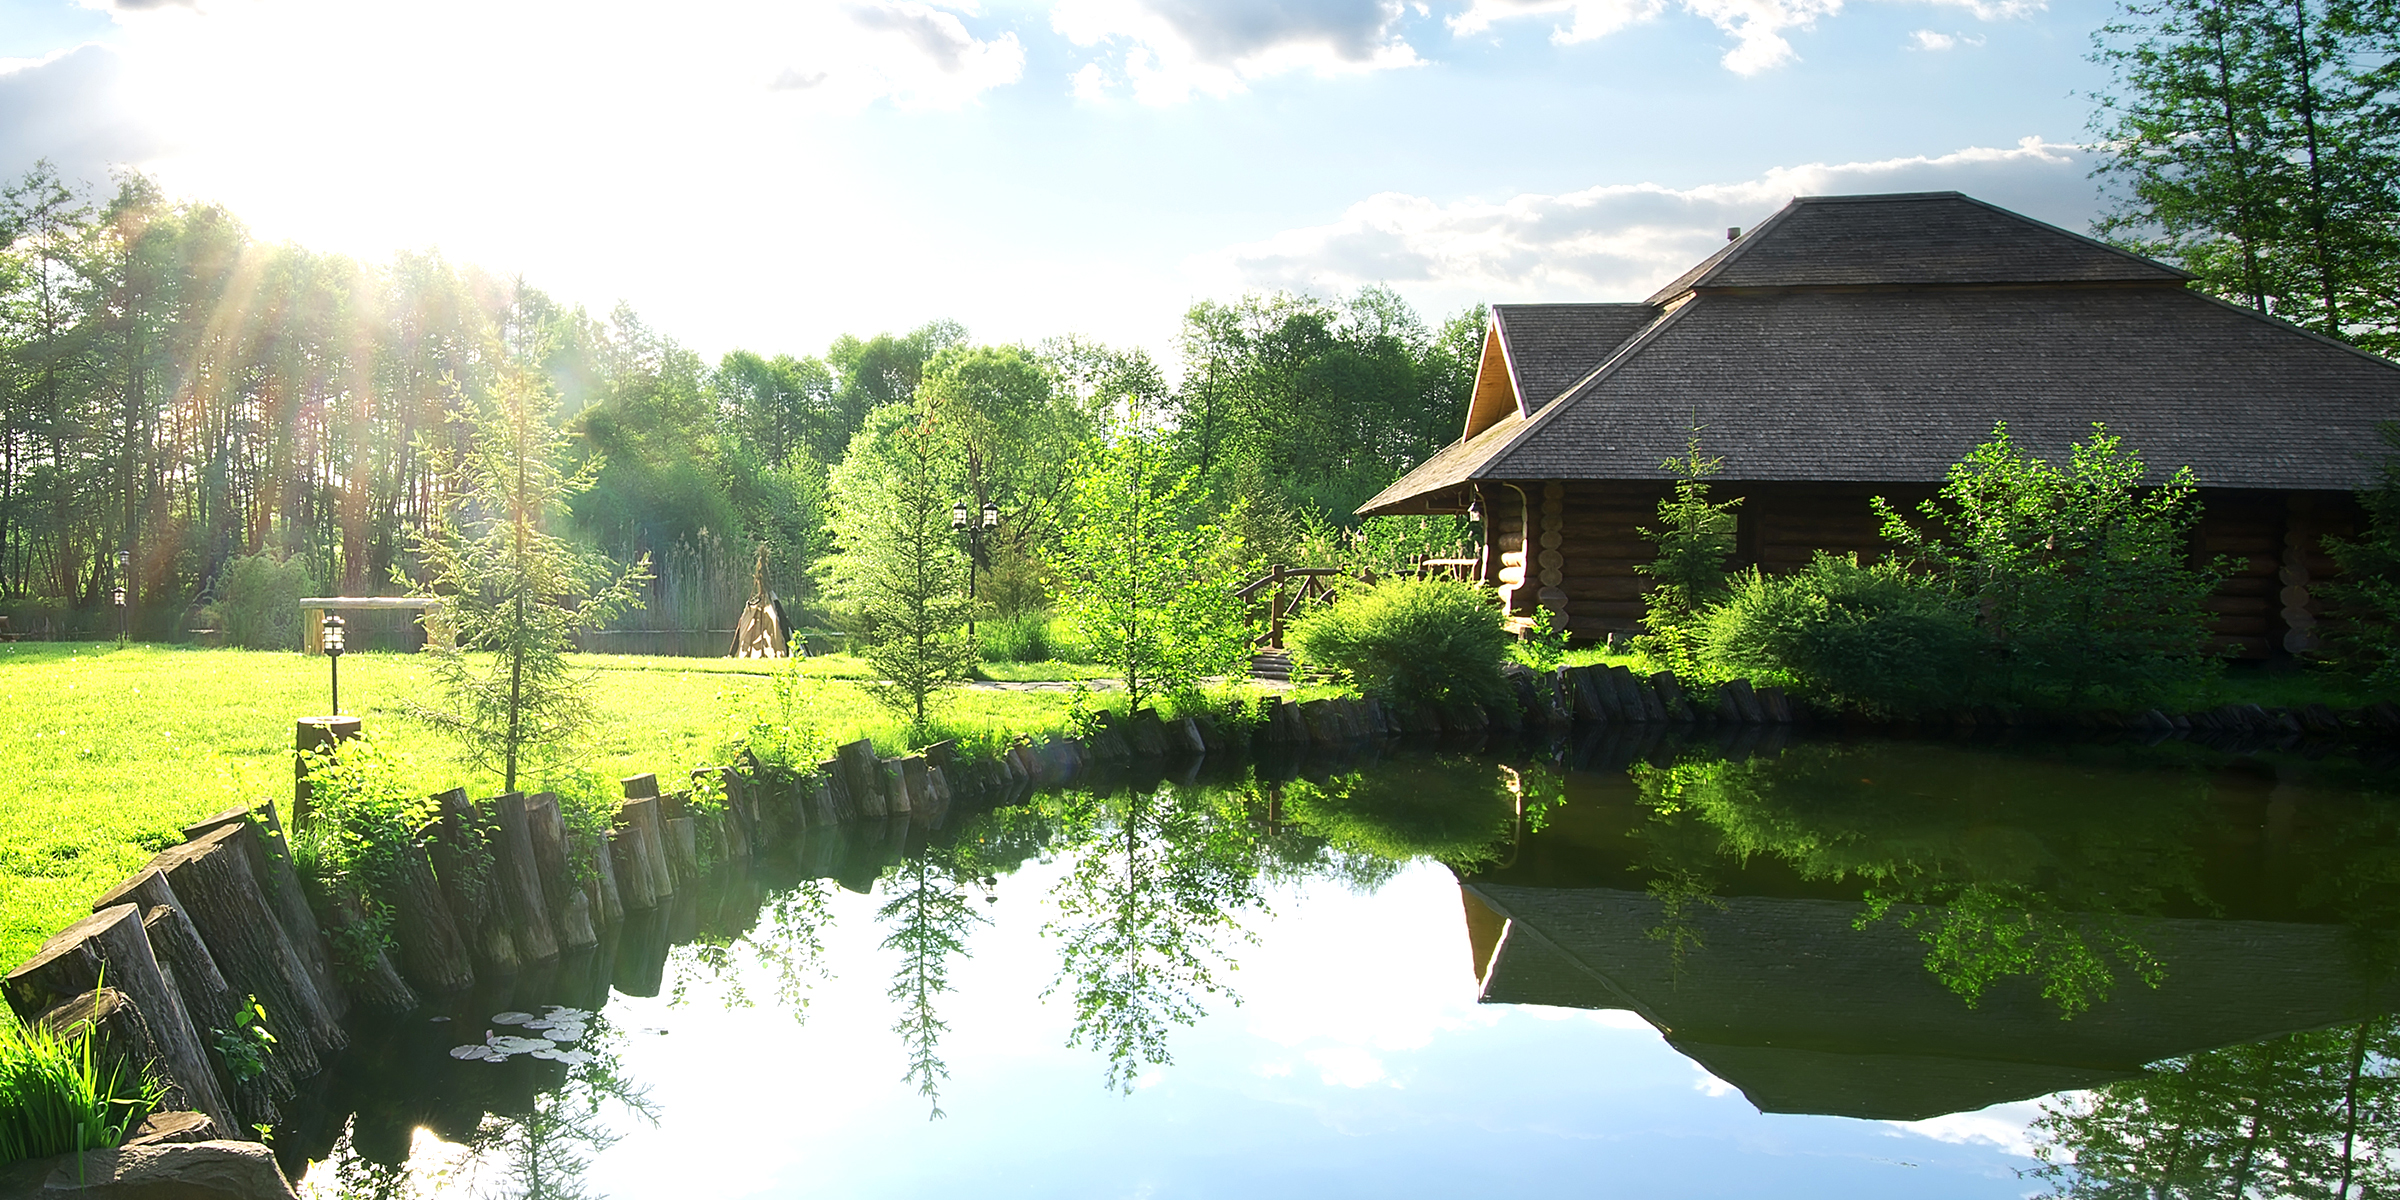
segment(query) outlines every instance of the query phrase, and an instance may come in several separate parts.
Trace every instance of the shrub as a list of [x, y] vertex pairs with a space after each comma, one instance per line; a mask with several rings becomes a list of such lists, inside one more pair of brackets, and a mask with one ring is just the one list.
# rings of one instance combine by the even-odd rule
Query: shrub
[[1702, 675], [1695, 643], [1700, 613], [1726, 596], [1730, 582], [1728, 563], [1735, 550], [1739, 500], [1711, 501], [1706, 480], [1721, 470], [1722, 459], [1703, 457], [1698, 425], [1689, 430], [1685, 457], [1667, 459], [1661, 464], [1676, 480], [1672, 494], [1658, 505], [1659, 527], [1636, 530], [1659, 549], [1656, 559], [1635, 569], [1655, 581], [1645, 595], [1644, 633], [1635, 642], [1636, 648], [1680, 677], [1696, 678]]
[[1721, 679], [1746, 678], [1837, 705], [1890, 715], [1958, 705], [1971, 688], [1985, 647], [1970, 608], [1946, 583], [1891, 561], [1862, 567], [1854, 554], [1838, 557], [1820, 551], [1804, 569], [1786, 576], [1767, 576], [1754, 569], [1736, 578], [1730, 595], [1699, 618], [1696, 638], [1706, 674]]
[[1467, 584], [1435, 579], [1396, 579], [1345, 594], [1336, 603], [1299, 621], [1289, 633], [1298, 660], [1308, 667], [1344, 672], [1364, 690], [1405, 704], [1455, 701], [1502, 702], [1511, 695], [1500, 673], [1512, 643], [1499, 613], [1483, 591]]
[[1043, 662], [1059, 657], [1050, 639], [1049, 618], [1045, 613], [1036, 610], [981, 622], [977, 628], [981, 659], [995, 662]]
[[2379, 486], [2358, 495], [2371, 520], [2368, 529], [2356, 539], [2326, 538], [2323, 546], [2340, 568], [2340, 575], [2319, 589], [2341, 619], [2332, 626], [2331, 644], [2341, 664], [2379, 689], [2400, 688], [2400, 422], [2384, 422], [2378, 430], [2388, 452], [2382, 464]]
[[[341, 966], [351, 978], [364, 971], [376, 953], [388, 949], [392, 911], [390, 902], [404, 866], [403, 854], [416, 847], [416, 832], [437, 814], [433, 799], [409, 793], [401, 768], [373, 742], [361, 736], [339, 744], [338, 753], [303, 752], [310, 792], [309, 814], [290, 831], [294, 861], [321, 916], [327, 920]], [[344, 900], [357, 905], [358, 921], [339, 920]]]
[[159, 1101], [162, 1093], [156, 1083], [128, 1069], [122, 1060], [109, 1061], [98, 1053], [90, 1026], [81, 1024], [63, 1034], [24, 1024], [0, 1014], [0, 1163], [116, 1147]]
[[2180, 469], [2161, 487], [2142, 487], [2146, 469], [2141, 458], [2098, 424], [2062, 466], [2032, 457], [2016, 445], [2002, 422], [1989, 440], [1953, 466], [1937, 500], [1920, 506], [1925, 525], [1913, 525], [1880, 499], [1874, 502], [1888, 540], [1974, 602], [1979, 625], [1990, 642], [1994, 695], [2029, 708], [2068, 712], [2096, 704], [2136, 709], [2184, 697], [2206, 683], [2221, 664], [2207, 653], [2209, 616], [2203, 605], [2223, 570], [2187, 566], [2189, 534], [2201, 511], [2190, 469]]
[[233, 558], [222, 570], [216, 582], [216, 601], [204, 609], [204, 618], [222, 632], [225, 645], [254, 649], [297, 650], [300, 646], [299, 601], [315, 592], [317, 584], [299, 559], [279, 559], [267, 554]]

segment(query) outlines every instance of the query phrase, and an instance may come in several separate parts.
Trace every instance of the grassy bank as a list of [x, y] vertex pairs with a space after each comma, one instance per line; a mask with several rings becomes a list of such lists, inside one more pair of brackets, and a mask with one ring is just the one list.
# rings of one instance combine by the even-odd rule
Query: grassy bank
[[[180, 826], [230, 806], [291, 794], [293, 721], [327, 708], [327, 662], [290, 653], [103, 644], [0, 643], [0, 711], [8, 715], [0, 744], [0, 970], [24, 960], [49, 935], [87, 912], [89, 902], [163, 848], [181, 841]], [[780, 662], [591, 654], [575, 660], [592, 671], [600, 721], [583, 766], [608, 778], [647, 771], [667, 776], [710, 762], [765, 709]], [[341, 663], [343, 705], [404, 766], [415, 789], [430, 793], [458, 785], [486, 795], [498, 786], [459, 765], [452, 742], [409, 714], [410, 703], [434, 701], [428, 662], [417, 655], [368, 653], [346, 656]], [[810, 720], [838, 742], [869, 736], [886, 755], [903, 751], [904, 726], [860, 686], [870, 673], [856, 657], [834, 656], [804, 661]], [[969, 688], [948, 694], [938, 716], [944, 732], [1046, 733], [1067, 726], [1066, 693]], [[1055, 679], [1092, 673], [1058, 664], [1008, 664], [992, 671], [1013, 679]]]

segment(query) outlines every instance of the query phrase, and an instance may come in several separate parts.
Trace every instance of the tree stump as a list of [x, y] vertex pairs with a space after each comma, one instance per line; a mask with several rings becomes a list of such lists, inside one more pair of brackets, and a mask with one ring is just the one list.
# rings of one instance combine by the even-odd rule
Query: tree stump
[[848, 788], [848, 796], [853, 810], [848, 819], [859, 820], [881, 818], [886, 812], [879, 761], [869, 740], [862, 739], [838, 748], [835, 761], [839, 764]]
[[402, 1014], [416, 1007], [420, 999], [396, 970], [379, 935], [371, 929], [361, 900], [349, 892], [326, 889], [327, 924], [346, 947], [338, 957], [337, 968], [355, 1003], [375, 1013]]
[[514, 975], [525, 961], [498, 903], [492, 881], [493, 873], [488, 843], [493, 838], [484, 819], [460, 788], [438, 795], [440, 815], [423, 840], [459, 936], [479, 966], [499, 975]]
[[164, 1085], [157, 1111], [188, 1111], [213, 1120], [177, 1078], [139, 1006], [118, 988], [108, 987], [90, 990], [56, 1004], [26, 1023], [64, 1039], [73, 1039], [88, 1028], [91, 1044], [91, 1057], [96, 1077], [114, 1076], [120, 1088], [131, 1089], [146, 1074]]
[[670, 876], [680, 891], [698, 879], [699, 871], [697, 852], [697, 824], [694, 817], [687, 815], [668, 819], [665, 823], [665, 839]]
[[569, 853], [568, 836], [556, 794], [541, 793], [529, 798], [526, 811], [537, 875], [563, 950], [589, 949], [598, 943], [590, 897], [577, 876], [576, 865]]
[[596, 928], [613, 927], [623, 919], [624, 907], [608, 830], [582, 836], [577, 843], [577, 857], [582, 863], [589, 906]]
[[836, 824], [856, 819], [857, 805], [851, 800], [847, 766], [837, 757], [819, 765], [821, 785], [816, 797], [817, 808], [815, 824], [820, 825]]
[[509, 921], [521, 952], [528, 961], [544, 961], [558, 957], [560, 945], [535, 861], [526, 796], [520, 792], [508, 792], [488, 803], [498, 828], [493, 849], [493, 875], [502, 910]]
[[291, 861], [288, 839], [271, 802], [254, 807], [227, 810], [185, 828], [187, 843], [221, 828], [238, 827], [237, 843], [249, 861], [253, 875], [271, 912], [306, 971], [323, 1005], [337, 1022], [347, 1016], [348, 997], [335, 972], [330, 945], [318, 922]]
[[628, 911], [650, 911], [661, 901], [661, 870], [664, 849], [654, 845], [659, 835], [656, 818], [656, 798], [628, 798], [620, 807], [612, 833], [612, 849], [617, 878], [623, 904]]
[[[295, 1095], [296, 1085], [279, 1056], [263, 1055], [261, 1073], [246, 1081], [237, 1080], [215, 1046], [218, 1034], [235, 1030], [246, 998], [232, 991], [188, 916], [179, 908], [162, 903], [150, 906], [144, 914], [144, 928], [163, 974], [184, 1002], [187, 1016], [217, 1077], [219, 1088], [246, 1125], [273, 1124], [281, 1120], [276, 1101]], [[151, 872], [159, 890], [172, 894], [163, 877]]]
[[347, 1046], [349, 1037], [316, 989], [312, 977], [274, 917], [237, 839], [245, 825], [220, 829], [163, 855], [159, 866], [234, 994], [256, 997], [267, 1013], [266, 1026], [280, 1041], [276, 1053], [285, 1058], [289, 1076], [296, 1081], [316, 1074], [322, 1056]]
[[232, 1128], [232, 1111], [178, 993], [169, 984], [153, 954], [138, 908], [126, 903], [90, 915], [48, 940], [34, 957], [8, 974], [4, 984], [8, 1001], [21, 1020], [32, 1021], [46, 1011], [105, 985], [124, 993], [144, 1015], [167, 1082], [180, 1089], [193, 1109], [206, 1113], [223, 1128]]
[[471, 988], [475, 978], [470, 953], [424, 848], [415, 843], [398, 849], [398, 867], [390, 884], [391, 931], [404, 976], [417, 987], [430, 992], [447, 993]]

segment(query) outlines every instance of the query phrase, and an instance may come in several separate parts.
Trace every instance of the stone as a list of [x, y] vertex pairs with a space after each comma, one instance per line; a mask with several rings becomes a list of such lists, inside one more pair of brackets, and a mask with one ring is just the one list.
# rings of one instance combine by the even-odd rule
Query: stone
[[30, 1200], [49, 1197], [78, 1200], [297, 1200], [296, 1194], [281, 1172], [271, 1149], [260, 1143], [226, 1140], [144, 1145], [36, 1160], [0, 1169], [0, 1200]]
[[192, 1111], [163, 1111], [151, 1114], [126, 1142], [127, 1146], [192, 1143], [213, 1140], [218, 1136], [214, 1123], [205, 1114]]

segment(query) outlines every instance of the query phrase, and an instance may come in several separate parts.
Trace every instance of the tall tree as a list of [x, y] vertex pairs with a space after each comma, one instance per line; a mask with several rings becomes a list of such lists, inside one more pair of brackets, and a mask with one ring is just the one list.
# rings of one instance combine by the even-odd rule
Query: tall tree
[[888, 405], [871, 413], [829, 481], [832, 527], [840, 550], [823, 563], [827, 592], [854, 613], [866, 657], [881, 677], [876, 692], [888, 705], [908, 714], [919, 732], [927, 727], [929, 699], [944, 686], [963, 679], [976, 660], [975, 647], [967, 637], [967, 560], [949, 517], [957, 481], [957, 446], [924, 403]]
[[2400, 344], [2400, 189], [2400, 80], [2390, 54], [2400, 31], [2400, 11], [2374, 0], [2125, 0], [2117, 18], [2098, 33], [2095, 58], [2113, 70], [2115, 88], [2099, 98], [2092, 122], [2105, 156], [2096, 173], [2114, 188], [2115, 206], [2095, 227], [2127, 247], [2184, 265], [2207, 291], [2380, 351]]
[[434, 640], [434, 673], [447, 697], [443, 706], [421, 708], [418, 715], [458, 737], [469, 761], [501, 774], [504, 789], [514, 791], [521, 764], [560, 757], [589, 722], [588, 679], [568, 666], [564, 658], [575, 634], [597, 627], [636, 601], [648, 563], [625, 569], [552, 533], [568, 496], [589, 488], [601, 465], [594, 459], [572, 476], [563, 469], [568, 444], [557, 429], [554, 397], [521, 367], [505, 373], [492, 400], [473, 420], [474, 437], [435, 530], [418, 544], [430, 575], [428, 590], [445, 604], [427, 618], [452, 630], [454, 644]]

